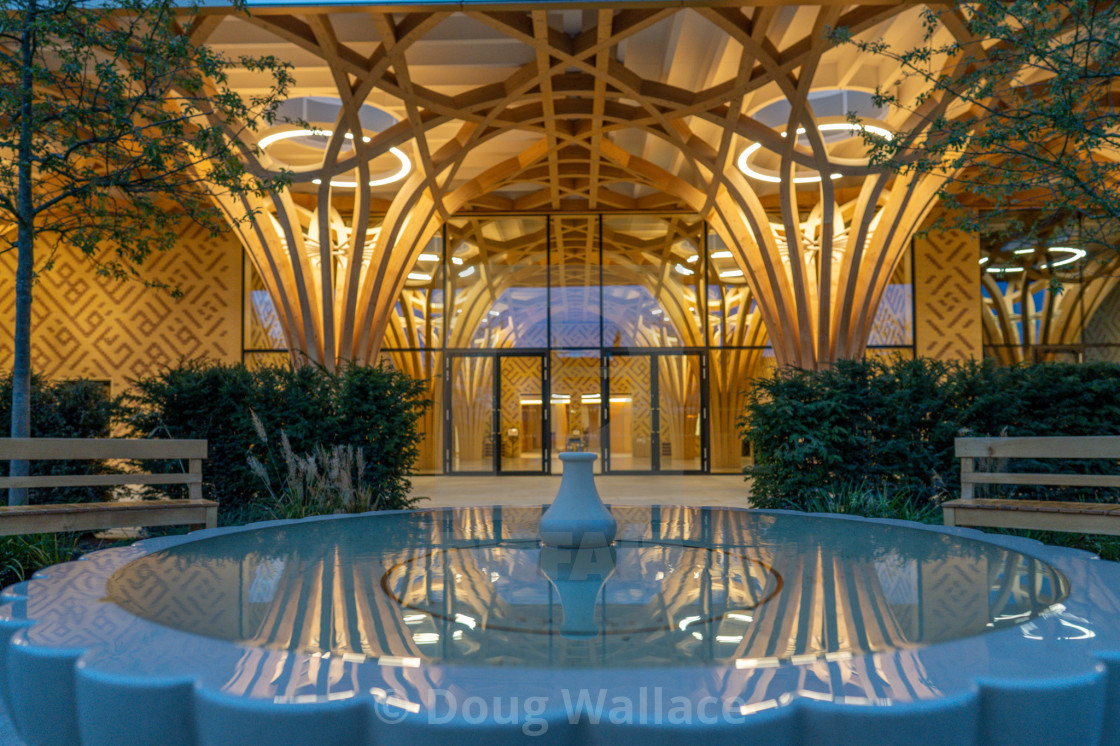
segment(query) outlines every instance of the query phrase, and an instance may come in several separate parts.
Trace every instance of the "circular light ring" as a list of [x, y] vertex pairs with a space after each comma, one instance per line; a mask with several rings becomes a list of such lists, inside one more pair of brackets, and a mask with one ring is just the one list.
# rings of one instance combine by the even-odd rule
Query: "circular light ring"
[[[1068, 265], [1078, 261], [1086, 256], [1087, 252], [1080, 248], [1065, 246], [1053, 246], [1046, 249], [1047, 254], [1059, 253], [1067, 255], [1060, 260], [1052, 263], [1044, 263], [1033, 268], [1039, 270], [1048, 270]], [[986, 268], [987, 272], [993, 274], [1019, 273], [1024, 271], [1025, 267], [1014, 265], [993, 265]], [[1035, 253], [1037, 249], [1029, 248], [1014, 250], [1014, 255], [1026, 255]], [[980, 262], [981, 266], [989, 262], [990, 257], [981, 257]]]
[[[298, 129], [273, 133], [261, 139], [258, 143], [260, 148], [266, 149], [271, 145], [282, 140], [313, 136], [330, 137], [334, 134], [332, 130], [318, 130]], [[411, 170], [411, 161], [405, 153], [396, 147], [390, 147], [389, 152], [398, 158], [401, 166], [397, 171], [385, 176], [379, 176], [369, 181], [369, 186], [373, 187], [391, 184], [404, 178]], [[358, 182], [338, 181], [331, 179], [330, 187], [341, 188], [357, 188]], [[313, 179], [310, 183], [321, 184], [321, 179]], [[354, 136], [350, 133], [346, 133], [346, 138], [352, 140]], [[363, 142], [369, 142], [370, 138], [363, 136]]]
[[[846, 122], [823, 123], [817, 126], [818, 132], [839, 131], [848, 131], [853, 133], [865, 131], [879, 136], [889, 141], [894, 138], [892, 133], [885, 129], [875, 125]], [[763, 147], [762, 143], [756, 142], [751, 145], [740, 154], [737, 163], [739, 169], [746, 175], [757, 180], [772, 183], [781, 183], [782, 179], [753, 169], [749, 166], [749, 160], [752, 155]], [[793, 183], [816, 183], [821, 181], [821, 176], [818, 174], [813, 176], [797, 177], [793, 178]], [[842, 175], [838, 173], [831, 173], [829, 179], [838, 179]], [[796, 135], [805, 135], [805, 128], [797, 128]], [[786, 132], [780, 132], [781, 137], [786, 137]]]

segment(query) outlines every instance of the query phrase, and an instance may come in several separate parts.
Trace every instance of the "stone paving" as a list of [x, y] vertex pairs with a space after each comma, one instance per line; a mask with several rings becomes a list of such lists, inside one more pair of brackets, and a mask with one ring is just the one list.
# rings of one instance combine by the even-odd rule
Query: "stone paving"
[[[605, 503], [625, 505], [667, 504], [696, 506], [749, 507], [749, 486], [740, 474], [684, 476], [680, 475], [611, 475], [596, 475], [597, 488]], [[560, 476], [511, 476], [507, 477], [473, 476], [419, 476], [412, 479], [412, 495], [428, 497], [416, 507], [458, 507], [488, 505], [538, 505], [551, 503], [560, 483]]]

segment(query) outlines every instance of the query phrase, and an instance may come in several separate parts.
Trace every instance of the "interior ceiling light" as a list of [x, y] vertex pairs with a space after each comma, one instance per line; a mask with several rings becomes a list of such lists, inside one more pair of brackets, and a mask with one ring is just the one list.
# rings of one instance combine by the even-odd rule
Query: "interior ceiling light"
[[[881, 137], [889, 141], [894, 137], [888, 130], [877, 126], [858, 124], [847, 122], [836, 122], [817, 125], [818, 132], [841, 131], [848, 131], [853, 133], [865, 131]], [[761, 143], [754, 143], [744, 150], [738, 160], [738, 167], [745, 175], [758, 180], [773, 183], [781, 183], [781, 178], [773, 176], [756, 171], [749, 166], [749, 159], [754, 153], [763, 147]], [[815, 183], [821, 181], [821, 176], [818, 174], [813, 176], [797, 177], [793, 178], [793, 183]], [[798, 128], [795, 134], [800, 135], [805, 134], [805, 128]], [[838, 179], [842, 175], [838, 173], [832, 173], [829, 178]], [[786, 137], [786, 132], [781, 132], [781, 137]]]
[[743, 277], [743, 271], [739, 269], [734, 269], [721, 272], [719, 274], [720, 278]]
[[417, 272], [410, 272], [407, 276], [408, 280], [423, 281], [430, 281], [432, 278], [432, 276], [428, 274]]
[[698, 260], [699, 256], [698, 254], [693, 254], [686, 258], [686, 262], [692, 264], [690, 263], [694, 263]]
[[462, 265], [464, 260], [460, 257], [455, 256], [451, 258], [451, 262], [456, 265]]
[[439, 256], [435, 254], [427, 253], [421, 253], [418, 258], [419, 261], [426, 261], [430, 262], [435, 261], [439, 261]]
[[[257, 143], [262, 150], [279, 141], [300, 137], [317, 136], [328, 138], [333, 135], [333, 130], [320, 130], [298, 129], [269, 134]], [[411, 161], [405, 153], [396, 147], [391, 147], [389, 152], [396, 156], [400, 163], [400, 167], [396, 172], [369, 180], [369, 186], [373, 187], [391, 184], [404, 178], [411, 170]], [[357, 188], [357, 182], [340, 181], [332, 180], [330, 186], [338, 188]], [[321, 184], [321, 179], [313, 179], [312, 184]], [[352, 140], [354, 135], [346, 132], [345, 137]], [[363, 136], [363, 142], [369, 142], [371, 138]]]
[[694, 271], [686, 267], [679, 263], [675, 264], [675, 270], [682, 275], [689, 276], [694, 274]]
[[732, 253], [728, 250], [719, 250], [721, 251], [716, 251], [711, 254], [711, 258], [732, 258]]
[[459, 272], [457, 276], [460, 278], [470, 277], [475, 271], [475, 266], [468, 266], [463, 270]]
[[[1071, 264], [1083, 258], [1088, 254], [1085, 250], [1073, 247], [1063, 246], [1053, 246], [1046, 249], [1046, 254], [1064, 254], [1065, 256], [1059, 260], [1052, 263], [1044, 263], [1035, 267], [1040, 270], [1052, 269]], [[993, 265], [986, 268], [986, 272], [994, 274], [1015, 273], [1024, 271], [1024, 267], [1015, 265]], [[1035, 253], [1037, 249], [1029, 248], [1014, 250], [1014, 255], [1030, 255]], [[989, 257], [982, 257], [980, 261], [981, 266], [989, 262]]]

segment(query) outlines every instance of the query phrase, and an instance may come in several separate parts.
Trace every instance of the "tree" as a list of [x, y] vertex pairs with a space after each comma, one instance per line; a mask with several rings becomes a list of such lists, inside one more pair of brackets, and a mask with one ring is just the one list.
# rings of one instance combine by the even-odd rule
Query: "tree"
[[[1082, 249], [1112, 249], [1120, 222], [1120, 88], [1120, 5], [1114, 0], [977, 0], [925, 9], [923, 42], [913, 48], [898, 51], [888, 41], [852, 39], [846, 29], [834, 29], [833, 37], [895, 61], [901, 72], [894, 86], [876, 91], [877, 104], [910, 110], [912, 129], [891, 140], [865, 135], [874, 162], [901, 172], [947, 170], [952, 175], [941, 193], [949, 209], [943, 221], [972, 232], [983, 231], [1001, 241], [1046, 241], [1075, 232]], [[916, 96], [902, 94], [916, 83], [921, 92]], [[934, 100], [952, 100], [950, 106], [929, 106]]]
[[[248, 172], [242, 154], [251, 148], [245, 136], [262, 122], [271, 123], [292, 82], [288, 65], [270, 57], [229, 59], [191, 41], [196, 24], [179, 22], [199, 15], [168, 0], [0, 0], [0, 218], [15, 225], [15, 237], [0, 249], [18, 251], [11, 437], [30, 436], [30, 343], [32, 290], [36, 272], [49, 268], [56, 250], [79, 250], [96, 263], [98, 273], [117, 278], [138, 277], [140, 264], [153, 252], [172, 248], [183, 220], [192, 220], [217, 233], [226, 225], [212, 197], [221, 193], [264, 192], [284, 185], [284, 176]], [[244, 99], [228, 86], [227, 71], [235, 64], [271, 77], [268, 93]], [[26, 490], [9, 490], [10, 504], [26, 503]], [[10, 475], [26, 476], [28, 463], [12, 461]], [[35, 248], [46, 248], [45, 257], [35, 257]]]

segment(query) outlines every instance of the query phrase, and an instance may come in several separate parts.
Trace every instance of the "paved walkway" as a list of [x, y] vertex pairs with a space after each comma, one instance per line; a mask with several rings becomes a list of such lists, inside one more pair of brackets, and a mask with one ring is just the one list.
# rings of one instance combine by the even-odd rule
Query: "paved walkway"
[[[741, 474], [684, 476], [678, 475], [640, 476], [616, 475], [596, 475], [597, 488], [605, 503], [626, 505], [669, 504], [699, 506], [748, 507], [749, 487]], [[412, 496], [428, 497], [416, 507], [456, 507], [494, 505], [538, 505], [551, 503], [560, 483], [560, 476], [421, 476], [412, 478]]]
[[[667, 504], [702, 506], [747, 507], [749, 487], [741, 474], [691, 476], [669, 475], [648, 476], [596, 475], [596, 484], [601, 496], [606, 503], [624, 505]], [[421, 476], [412, 478], [412, 495], [426, 497], [417, 507], [460, 507], [486, 505], [539, 505], [551, 503], [561, 482], [559, 476], [536, 477], [532, 476], [493, 477], [441, 476]], [[8, 718], [0, 704], [0, 746], [23, 746]]]

